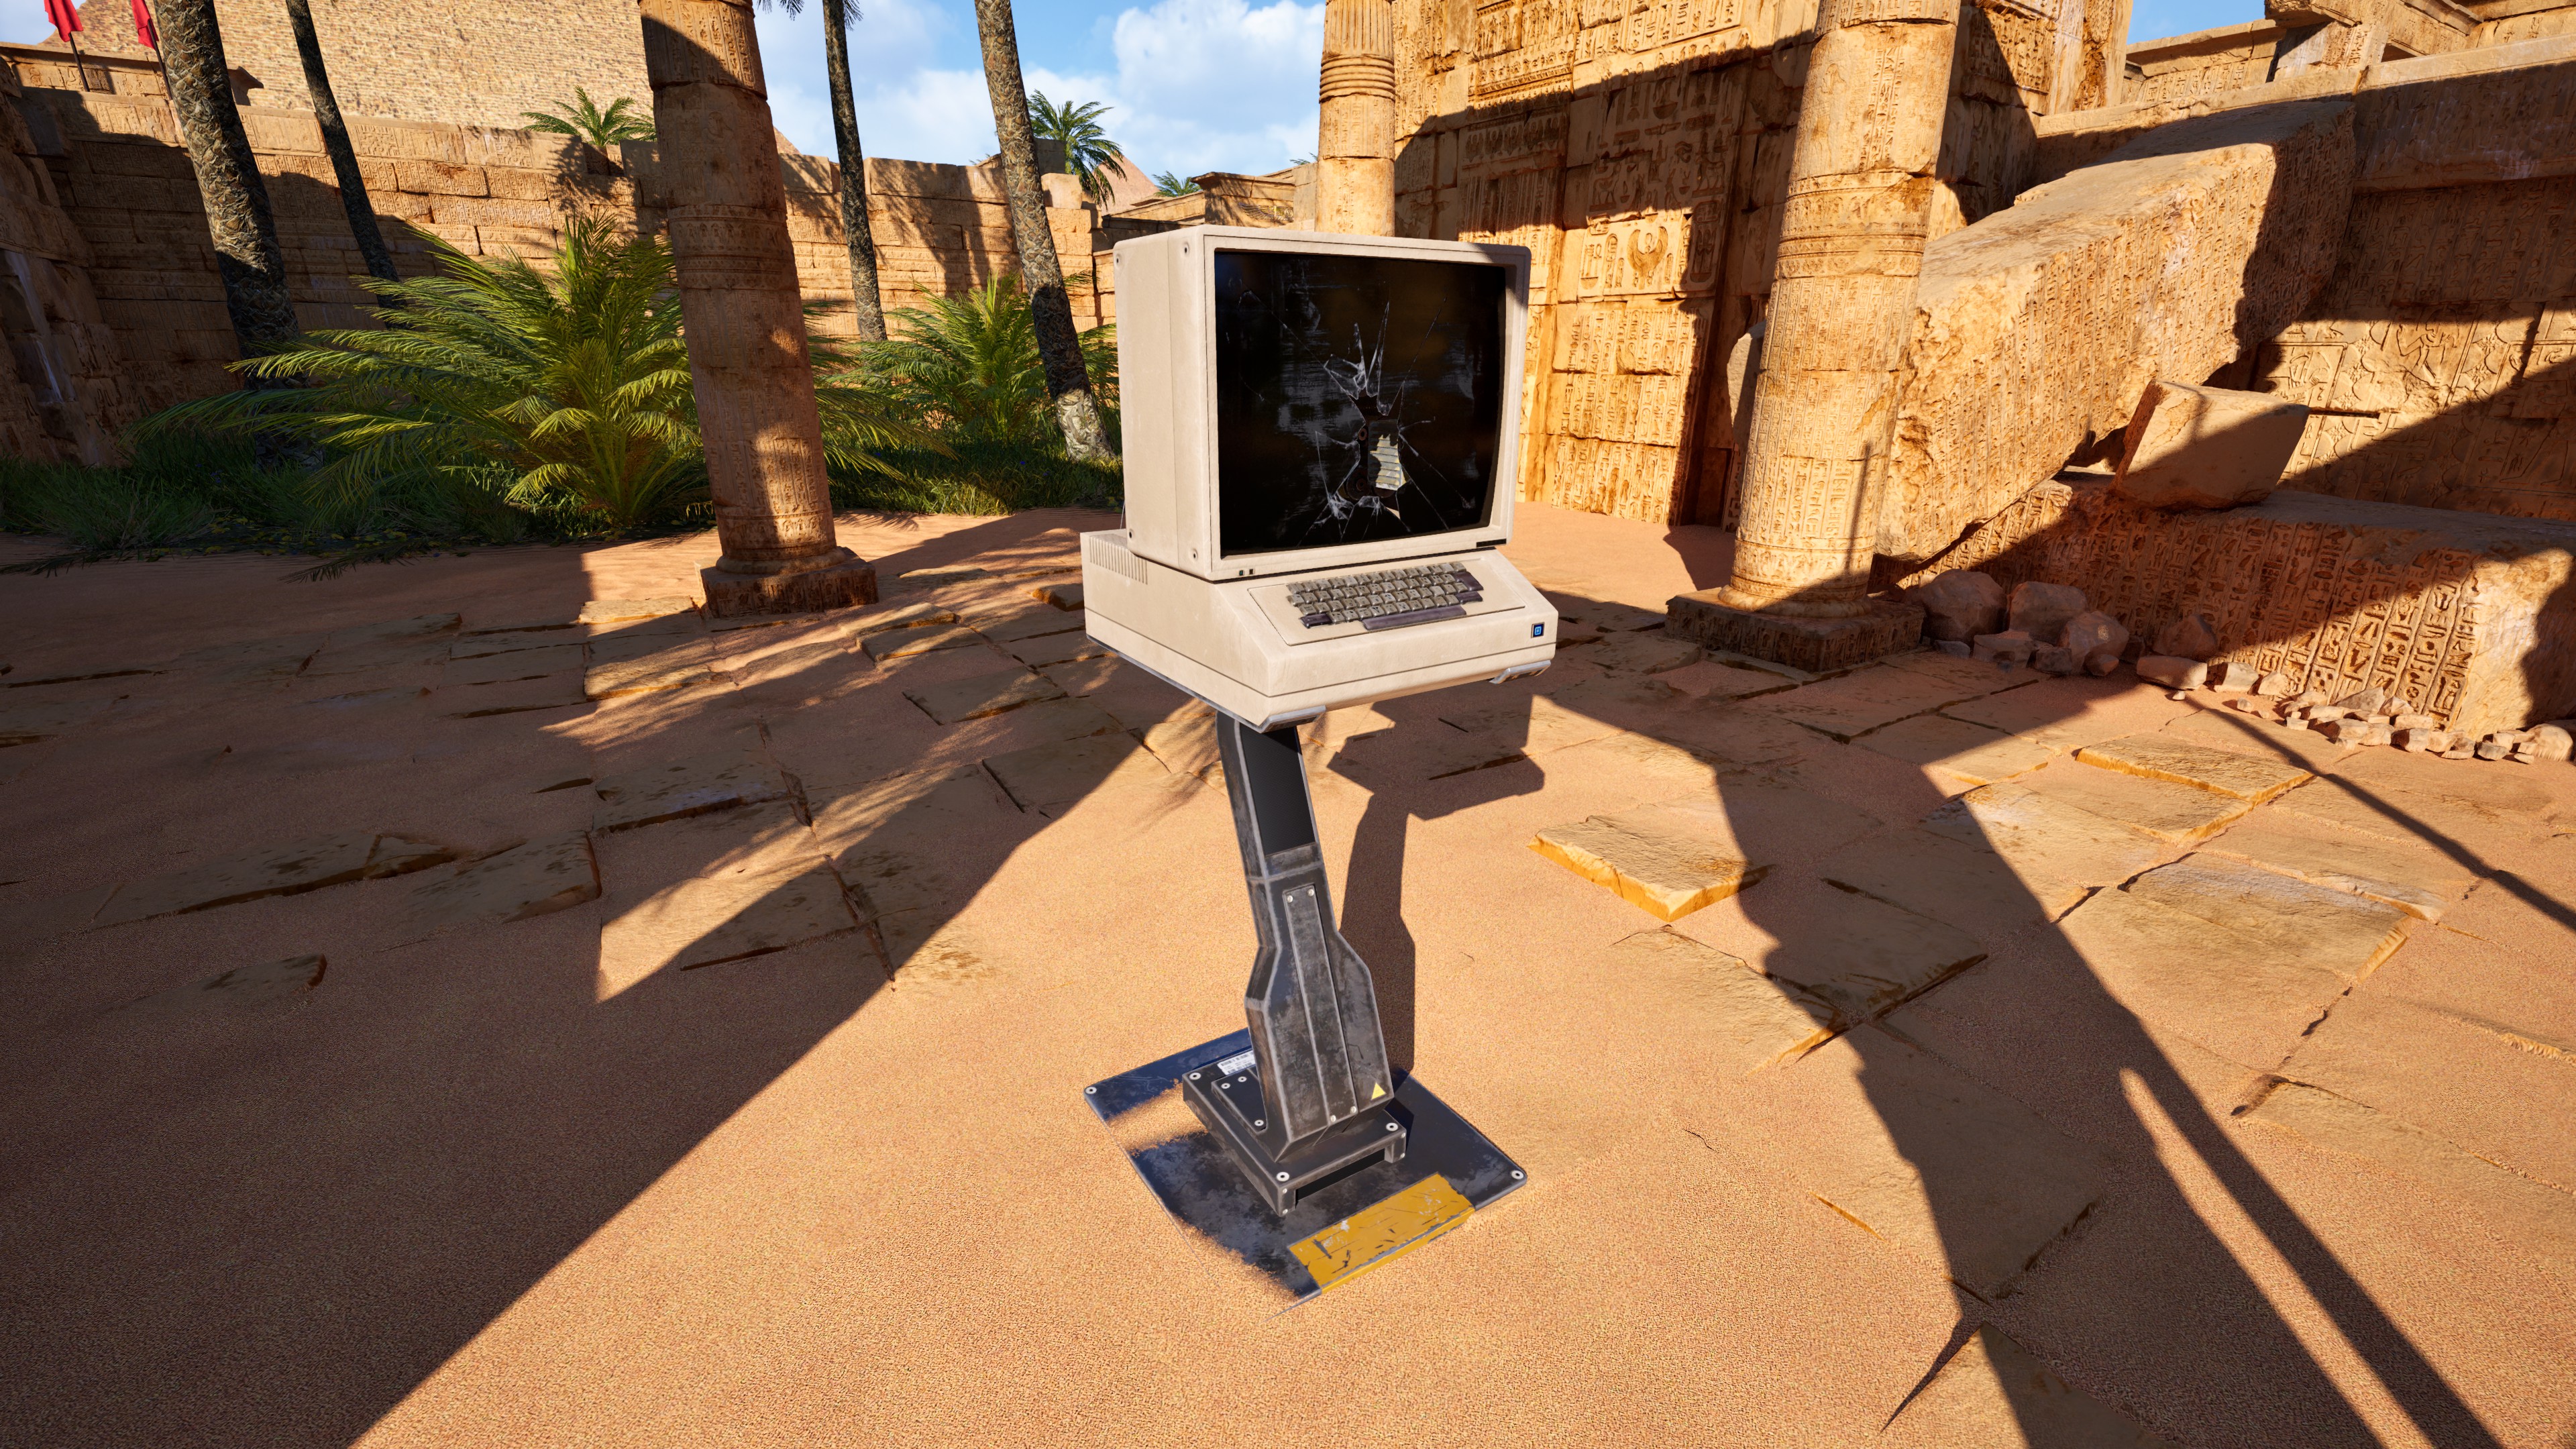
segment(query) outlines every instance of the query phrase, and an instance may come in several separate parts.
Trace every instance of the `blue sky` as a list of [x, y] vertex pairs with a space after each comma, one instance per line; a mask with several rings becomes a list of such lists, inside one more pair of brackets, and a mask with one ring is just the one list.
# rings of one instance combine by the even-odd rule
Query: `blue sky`
[[[1106, 102], [1108, 131], [1146, 172], [1268, 171], [1313, 151], [1323, 5], [1292, 0], [1155, 0], [1147, 5], [1098, 0], [1020, 0], [1015, 11], [1028, 84], [1054, 98]], [[859, 0], [863, 15], [853, 31], [852, 60], [863, 142], [873, 155], [969, 163], [993, 150], [990, 104], [982, 81], [971, 0]], [[775, 0], [759, 24], [777, 125], [800, 149], [832, 155], [818, 12], [811, 3], [791, 18]], [[2134, 0], [2132, 37], [2144, 39], [2260, 19], [2260, 0]], [[10, 34], [31, 40], [49, 35], [40, 0], [0, 0], [16, 19]]]

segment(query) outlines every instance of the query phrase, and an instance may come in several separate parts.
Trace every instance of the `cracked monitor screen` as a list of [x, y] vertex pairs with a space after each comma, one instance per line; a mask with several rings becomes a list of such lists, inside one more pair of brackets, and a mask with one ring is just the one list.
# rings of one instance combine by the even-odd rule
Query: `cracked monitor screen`
[[1214, 258], [1218, 491], [1221, 553], [1237, 556], [1440, 534], [1484, 527], [1491, 515], [1504, 414], [1507, 269], [1495, 265], [1371, 257], [1220, 250]]

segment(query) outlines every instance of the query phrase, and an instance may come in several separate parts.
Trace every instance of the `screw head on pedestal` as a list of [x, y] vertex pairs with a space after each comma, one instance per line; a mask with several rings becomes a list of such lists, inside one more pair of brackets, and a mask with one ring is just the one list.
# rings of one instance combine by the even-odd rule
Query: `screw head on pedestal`
[[1290, 1174], [1285, 1172], [1280, 1172], [1276, 1174], [1276, 1181], [1284, 1183], [1290, 1181]]

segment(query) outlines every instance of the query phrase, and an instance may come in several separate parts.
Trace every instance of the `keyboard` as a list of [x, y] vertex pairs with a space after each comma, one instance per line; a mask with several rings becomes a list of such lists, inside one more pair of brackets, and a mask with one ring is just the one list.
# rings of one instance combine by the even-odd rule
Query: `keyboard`
[[1371, 631], [1466, 616], [1466, 606], [1483, 600], [1482, 584], [1463, 567], [1449, 562], [1401, 569], [1305, 581], [1290, 585], [1288, 599], [1305, 628], [1314, 629], [1356, 623]]

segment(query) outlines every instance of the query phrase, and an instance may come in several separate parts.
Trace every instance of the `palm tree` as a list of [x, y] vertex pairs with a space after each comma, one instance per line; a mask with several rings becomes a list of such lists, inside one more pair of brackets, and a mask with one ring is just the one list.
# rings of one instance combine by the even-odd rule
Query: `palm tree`
[[1063, 149], [1068, 170], [1078, 178], [1086, 194], [1104, 203], [1112, 192], [1109, 169], [1126, 161], [1122, 149], [1107, 136], [1097, 119], [1110, 108], [1103, 103], [1056, 104], [1039, 91], [1029, 95], [1030, 120], [1035, 136], [1057, 142]]
[[1027, 93], [1022, 76], [1009, 0], [976, 0], [982, 57], [994, 113], [1007, 210], [1030, 296], [1035, 338], [1070, 458], [1080, 462], [1106, 462], [1113, 458], [1104, 435], [1100, 413], [1087, 376], [1035, 168]]
[[1201, 189], [1194, 180], [1181, 177], [1172, 172], [1167, 171], [1153, 176], [1157, 196], [1171, 197], [1184, 196], [1198, 193]]
[[232, 326], [242, 355], [249, 358], [292, 343], [298, 332], [270, 201], [234, 100], [213, 0], [163, 0], [158, 10], [160, 49], [172, 103], [203, 201]]
[[[994, 443], [1027, 447], [1048, 442], [1047, 382], [1031, 309], [1015, 275], [1001, 273], [984, 286], [896, 313], [905, 326], [901, 337], [859, 348], [859, 361], [867, 377], [907, 413], [929, 419], [942, 435], [964, 443]], [[1102, 326], [1080, 334], [1086, 370], [1097, 389], [1114, 395], [1116, 372], [1115, 328]]]
[[382, 235], [363, 178], [336, 101], [312, 19], [310, 0], [286, 0], [286, 6], [326, 153], [331, 161], [351, 230], [368, 273], [384, 281], [397, 280], [397, 274]]
[[[887, 335], [878, 280], [876, 255], [868, 210], [864, 158], [856, 117], [847, 55], [847, 23], [860, 17], [854, 0], [822, 0], [827, 76], [840, 169], [840, 204], [851, 268], [856, 337], [864, 341], [883, 341]], [[788, 0], [791, 15], [802, 0]]]
[[529, 123], [527, 129], [576, 137], [605, 153], [625, 141], [650, 141], [656, 138], [652, 120], [630, 97], [616, 97], [604, 111], [588, 96], [585, 88], [577, 86], [575, 104], [558, 103], [547, 111], [524, 112], [521, 117]]

